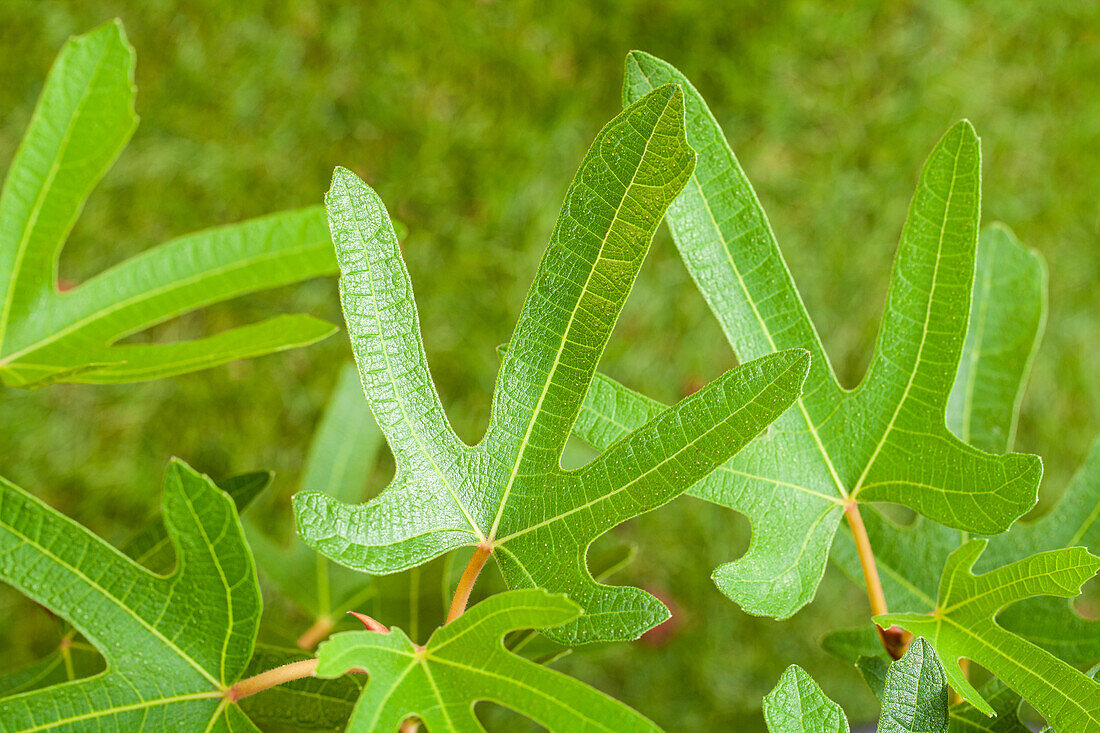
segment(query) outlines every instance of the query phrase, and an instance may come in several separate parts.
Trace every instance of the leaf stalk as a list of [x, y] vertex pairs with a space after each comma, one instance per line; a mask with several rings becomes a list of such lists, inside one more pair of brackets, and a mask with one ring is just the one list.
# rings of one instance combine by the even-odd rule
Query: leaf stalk
[[[845, 504], [845, 513], [855, 542], [863, 573], [873, 617], [889, 613], [888, 607], [869, 538], [856, 501], [849, 499]], [[908, 646], [910, 634], [895, 627], [885, 629], [875, 624], [886, 652], [895, 660], [900, 659]]]
[[466, 608], [474, 585], [481, 571], [492, 552], [494, 546], [483, 542], [478, 544], [458, 583], [445, 623], [450, 623], [463, 614]]
[[313, 624], [297, 639], [297, 645], [300, 649], [307, 650], [311, 650], [315, 648], [320, 641], [327, 637], [334, 627], [334, 622], [329, 616], [322, 616], [317, 618]]
[[245, 697], [261, 692], [266, 689], [298, 679], [314, 676], [318, 663], [318, 659], [307, 659], [284, 665], [237, 682], [225, 690], [224, 697], [230, 702], [236, 702]]

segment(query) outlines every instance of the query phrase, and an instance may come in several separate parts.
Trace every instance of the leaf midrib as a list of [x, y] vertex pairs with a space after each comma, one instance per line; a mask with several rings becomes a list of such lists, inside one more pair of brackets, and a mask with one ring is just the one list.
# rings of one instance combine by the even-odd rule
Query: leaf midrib
[[[794, 369], [794, 365], [788, 367], [778, 374], [735, 411], [725, 420], [714, 424], [693, 440], [686, 443], [669, 457], [660, 461], [650, 469], [637, 475], [628, 482], [607, 493], [555, 516], [496, 540], [498, 545], [528, 533], [562, 520], [576, 513], [608, 500], [622, 492], [627, 490], [679, 456], [708, 438], [713, 433], [723, 427], [750, 408], [755, 406], [758, 399]], [[563, 473], [563, 475], [578, 474], [582, 478], [593, 469], [589, 467], [601, 460], [597, 458], [593, 462], [575, 470]], [[609, 451], [616, 446], [612, 446]]]
[[[454, 503], [462, 513], [479, 541], [484, 541], [485, 537], [463, 503], [459, 499], [449, 477], [436, 463], [435, 457], [422, 440], [419, 430], [415, 429], [415, 424], [408, 415], [402, 396], [397, 394], [395, 389], [396, 402], [401, 412], [403, 422], [410, 427], [409, 431], [419, 447], [421, 452], [431, 465], [434, 472], [444, 484]], [[384, 334], [384, 325], [377, 305], [381, 302], [377, 294], [370, 257], [363, 257], [372, 301], [375, 305], [372, 310], [378, 334]], [[382, 348], [378, 350], [383, 354], [390, 385], [397, 385], [398, 381], [392, 365], [387, 342], [383, 339]], [[362, 226], [364, 222], [361, 218], [359, 207], [349, 206], [351, 214], [355, 221], [360, 241], [366, 241]], [[349, 201], [354, 202], [352, 191], [345, 180], [341, 177], [340, 182]]]
[[[220, 691], [221, 684], [198, 663], [147, 621], [130, 610], [123, 602], [85, 574], [82, 570], [71, 565], [50, 551], [40, 543], [9, 524], [3, 524], [4, 529], [38, 550], [44, 555], [81, 578], [106, 598], [113, 602], [117, 608], [136, 621], [149, 632], [177, 654], [179, 658], [186, 662], [206, 679]], [[150, 575], [148, 571], [135, 564], [129, 558], [121, 557], [137, 571]], [[165, 601], [166, 607], [171, 601], [171, 592]], [[113, 548], [108, 549], [117, 552]]]
[[[632, 190], [648, 154], [658, 126], [667, 112], [672, 101], [670, 97], [657, 117], [657, 121], [648, 135], [637, 165], [618, 205], [607, 230], [602, 237], [596, 260], [590, 268], [565, 328], [551, 369], [543, 383], [543, 389], [537, 402], [530, 414], [528, 425], [503, 492], [499, 506], [489, 532], [489, 540], [494, 540], [516, 479], [528, 447], [530, 438], [542, 410], [542, 406], [561, 362], [568, 335], [571, 331], [584, 296], [601, 260], [605, 259], [604, 252], [608, 240], [620, 219], [623, 206], [631, 197]], [[601, 135], [595, 144], [601, 145], [606, 137]], [[629, 126], [629, 119], [622, 122]]]
[[[226, 672], [225, 667], [228, 655], [228, 648], [234, 626], [234, 605], [232, 589], [218, 553], [214, 550], [215, 546], [208, 534], [206, 528], [189, 497], [183, 495], [183, 502], [187, 507], [204, 541], [218, 573], [225, 596], [227, 618], [220, 657], [220, 686], [225, 686]], [[184, 566], [183, 556], [181, 553], [178, 562], [181, 570]], [[182, 579], [184, 574], [179, 573], [178, 577]]]
[[[825, 500], [838, 505], [843, 505], [843, 500], [837, 497], [821, 493], [804, 486], [769, 477], [752, 474], [739, 470], [730, 467], [730, 460], [715, 469], [720, 471], [789, 488], [811, 496]], [[618, 428], [624, 435], [632, 432], [632, 427], [603, 413], [598, 412], [593, 408], [586, 405], [582, 409], [592, 414], [599, 420], [610, 424]]]
[[[967, 138], [964, 132], [960, 137], [959, 143], [954, 155], [954, 161], [947, 196], [943, 197], [944, 209], [936, 251], [935, 263], [931, 277], [932, 286], [929, 292], [920, 342], [914, 364], [901, 397], [898, 401], [890, 421], [879, 440], [870, 458], [867, 462], [852, 492], [853, 501], [858, 496], [865, 480], [894, 428], [897, 418], [906, 402], [918, 374], [925, 347], [928, 341], [930, 320], [936, 293], [939, 286], [938, 278], [951, 205], [955, 190], [962, 150]], [[924, 185], [933, 196], [940, 195], [926, 183]], [[925, 177], [922, 170], [921, 178]]]

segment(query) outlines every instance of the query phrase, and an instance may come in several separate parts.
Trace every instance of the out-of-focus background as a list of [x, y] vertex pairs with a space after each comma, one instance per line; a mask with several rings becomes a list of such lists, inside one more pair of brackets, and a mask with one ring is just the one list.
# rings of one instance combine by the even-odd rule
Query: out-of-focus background
[[[176, 234], [321, 200], [334, 164], [352, 168], [376, 188], [410, 232], [403, 248], [415, 284], [431, 367], [457, 431], [472, 442], [485, 427], [498, 345], [506, 340], [573, 173], [594, 133], [619, 110], [623, 57], [634, 47], [676, 63], [706, 96], [764, 203], [796, 279], [843, 383], [856, 385], [870, 357], [895, 245], [921, 162], [943, 131], [961, 116], [972, 120], [983, 140], [984, 218], [1004, 220], [1050, 265], [1050, 318], [1024, 408], [1017, 446], [1045, 457], [1044, 504], [1057, 497], [1100, 426], [1100, 251], [1100, 11], [1093, 2], [905, 2], [829, 4], [808, 2], [482, 2], [166, 2], [5, 0], [0, 12], [0, 168], [14, 153], [52, 60], [67, 37], [119, 16], [137, 53], [139, 128], [132, 143], [93, 195], [62, 258], [62, 275], [75, 281]], [[165, 461], [175, 454], [215, 477], [255, 468], [275, 469], [279, 477], [255, 516], [290, 535], [289, 506], [310, 434], [350, 347], [341, 333], [314, 347], [168, 380], [126, 387], [65, 386], [0, 393], [0, 472], [113, 541], [121, 540], [157, 508]], [[856, 719], [874, 717], [875, 707], [857, 675], [816, 648], [822, 632], [867, 617], [860, 590], [831, 568], [814, 605], [786, 623], [753, 619], [722, 598], [709, 582], [709, 569], [747, 547], [749, 527], [734, 514], [686, 499], [616, 530], [641, 549], [625, 576], [674, 601], [682, 625], [651, 643], [582, 649], [561, 662], [562, 668], [618, 696], [673, 730], [759, 729], [759, 701], [790, 662], [804, 665]], [[662, 229], [602, 364], [608, 372], [658, 398], [673, 401], [735, 362]], [[237, 301], [158, 328], [162, 338], [188, 337], [279, 312], [303, 310], [339, 323], [335, 283], [326, 279]], [[0, 639], [7, 665], [30, 660], [56, 643], [55, 626], [46, 614], [11, 593], [4, 593]]]

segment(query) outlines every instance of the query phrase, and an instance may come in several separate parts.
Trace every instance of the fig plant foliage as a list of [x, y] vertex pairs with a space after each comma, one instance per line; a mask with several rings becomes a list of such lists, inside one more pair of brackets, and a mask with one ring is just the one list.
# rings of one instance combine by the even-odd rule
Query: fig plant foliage
[[[967, 444], [947, 430], [944, 414], [965, 339], [974, 273], [980, 202], [980, 143], [969, 121], [955, 124], [932, 150], [922, 170], [901, 236], [875, 353], [860, 386], [850, 391], [840, 386], [786, 266], [759, 201], [702, 97], [676, 69], [652, 56], [634, 51], [627, 58], [624, 100], [628, 103], [659, 84], [677, 83], [685, 90], [690, 142], [700, 159], [682, 197], [670, 208], [667, 219], [682, 258], [734, 349], [741, 358], [755, 358], [786, 348], [807, 348], [813, 357], [803, 396], [767, 435], [691, 490], [692, 494], [746, 514], [753, 526], [753, 540], [745, 556], [714, 571], [717, 586], [749, 613], [784, 619], [814, 598], [838, 525], [846, 511], [855, 522], [859, 503], [880, 502], [900, 503], [935, 521], [963, 530], [988, 534], [1002, 532], [1035, 504], [1042, 467], [1037, 455], [992, 455]], [[591, 391], [576, 434], [600, 448], [649, 417], [660, 405], [602, 376]]]
[[561, 469], [561, 456], [600, 357], [663, 214], [691, 173], [695, 156], [685, 140], [683, 94], [676, 85], [663, 85], [624, 110], [598, 134], [573, 182], [499, 370], [487, 435], [475, 446], [464, 445], [450, 427], [429, 374], [409, 278], [387, 212], [377, 195], [349, 171], [337, 168], [326, 202], [341, 272], [340, 289], [348, 330], [367, 398], [398, 464], [394, 480], [378, 497], [364, 505], [351, 506], [316, 491], [295, 496], [300, 535], [319, 553], [351, 568], [380, 575], [410, 568], [461, 546], [472, 546], [496, 558], [508, 586], [566, 592], [586, 613], [545, 633], [564, 643], [633, 639], [669, 617], [665, 605], [641, 589], [597, 584], [585, 562], [587, 547], [598, 537], [624, 521], [670, 501], [735, 454], [787, 409], [799, 392], [809, 362], [805, 350], [792, 349], [731, 370], [676, 405], [654, 415], [579, 470]]
[[[484, 438], [469, 446], [452, 431], [429, 371], [412, 285], [391, 220], [379, 195], [348, 169], [336, 168], [324, 205], [189, 235], [141, 254], [63, 293], [57, 284], [58, 255], [81, 206], [133, 131], [133, 52], [116, 22], [67, 43], [51, 72], [0, 198], [0, 378], [12, 386], [37, 387], [64, 381], [108, 383], [163, 377], [315, 341], [333, 328], [307, 316], [282, 317], [183, 344], [136, 345], [117, 342], [174, 316], [245, 293], [335, 271], [356, 368], [344, 369], [309, 452], [293, 515], [302, 543], [288, 546], [258, 522], [243, 525], [239, 514], [272, 480], [263, 470], [217, 483], [176, 458], [167, 467], [161, 516], [118, 549], [10, 482], [0, 479], [0, 578], [61, 619], [61, 643], [37, 664], [0, 674], [0, 731], [484, 730], [492, 702], [552, 731], [657, 731], [648, 716], [550, 666], [574, 645], [631, 641], [670, 617], [663, 603], [641, 588], [606, 584], [608, 561], [588, 556], [592, 543], [618, 525], [689, 493], [749, 516], [754, 538], [746, 555], [713, 571], [719, 589], [749, 612], [784, 619], [812, 601], [829, 556], [867, 586], [871, 608], [862, 626], [826, 635], [824, 648], [853, 662], [880, 700], [879, 733], [1022, 732], [1025, 700], [1056, 733], [1100, 733], [1100, 683], [1084, 669], [1100, 660], [1097, 626], [1069, 605], [1098, 570], [1099, 448], [1048, 516], [1013, 526], [1035, 504], [1042, 468], [1037, 456], [1011, 452], [1026, 375], [1045, 320], [1045, 266], [1001, 225], [980, 232], [980, 140], [966, 120], [951, 127], [927, 157], [903, 228], [875, 354], [861, 384], [850, 391], [838, 383], [751, 186], [701, 96], [673, 66], [639, 51], [628, 55], [623, 109], [597, 134], [574, 179], [501, 361]], [[661, 220], [667, 220], [682, 259], [743, 362], [673, 406], [664, 406], [596, 372]], [[761, 705], [771, 733], [848, 732], [848, 718], [802, 668], [793, 664]], [[264, 618], [260, 581], [304, 626], [294, 634]], [[507, 589], [469, 604], [482, 567], [494, 557]], [[561, 467], [571, 433], [595, 446], [600, 454], [578, 469]], [[393, 457], [393, 477], [376, 496], [366, 492], [384, 441]], [[899, 503], [920, 516], [903, 527], [871, 505]], [[966, 660], [993, 675], [979, 689]], [[843, 516], [852, 530], [835, 539]]]
[[133, 77], [135, 54], [117, 20], [70, 40], [59, 55], [47, 79], [25, 135], [8, 170], [0, 197], [0, 379], [12, 386], [37, 387], [56, 382], [115, 383], [140, 381], [195, 371], [230, 361], [309, 344], [334, 332], [334, 326], [304, 314], [279, 316], [193, 341], [165, 344], [115, 343], [179, 315], [241, 295], [332, 273], [335, 266], [320, 207], [280, 213], [180, 237], [122, 262], [62, 293], [58, 286], [58, 258], [67, 237], [92, 190], [122, 150], [136, 127]]

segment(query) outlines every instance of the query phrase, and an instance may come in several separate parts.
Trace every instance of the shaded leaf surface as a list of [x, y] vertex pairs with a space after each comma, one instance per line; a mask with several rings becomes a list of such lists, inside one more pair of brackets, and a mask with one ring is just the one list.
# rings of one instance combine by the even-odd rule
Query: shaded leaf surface
[[617, 701], [572, 678], [508, 652], [503, 645], [504, 636], [515, 630], [556, 626], [574, 619], [580, 612], [579, 606], [561, 595], [552, 595], [536, 588], [495, 594], [434, 633], [424, 648], [416, 646], [399, 628], [387, 634], [368, 632], [348, 632], [335, 635], [318, 649], [318, 676], [338, 676], [354, 668], [366, 670], [369, 676], [347, 730], [351, 733], [395, 731], [409, 717], [419, 718], [429, 731], [483, 731], [473, 708], [478, 701], [492, 701], [520, 713], [552, 731], [572, 732], [589, 731], [658, 731], [652, 722]]
[[1023, 697], [1060, 733], [1100, 731], [1100, 685], [1063, 661], [999, 625], [995, 619], [1002, 610], [1014, 602], [1037, 596], [1073, 597], [1080, 592], [1081, 585], [1100, 569], [1100, 559], [1078, 547], [1037, 554], [977, 576], [971, 571], [986, 547], [987, 540], [971, 540], [950, 555], [945, 565], [933, 614], [891, 614], [874, 619], [883, 627], [896, 625], [927, 638], [946, 663], [948, 681], [961, 697], [989, 716], [995, 711], [972, 686], [958, 667], [959, 658], [968, 658], [987, 669]]
[[1022, 698], [1016, 693], [997, 679], [993, 679], [981, 687], [980, 693], [993, 709], [996, 717], [990, 718], [987, 714], [968, 703], [962, 703], [952, 706], [950, 710], [950, 733], [1030, 733], [1031, 729], [1018, 717]]
[[1046, 267], [1040, 253], [1023, 245], [1005, 225], [995, 224], [983, 229], [978, 245], [974, 288], [968, 327], [957, 374], [949, 399], [946, 413], [948, 426], [964, 442], [992, 453], [1005, 453], [1013, 448], [1019, 410], [1031, 365], [1045, 326], [1047, 279]]
[[[32, 664], [0, 675], [0, 697], [38, 689], [52, 685], [89, 677], [103, 669], [104, 659], [95, 648], [88, 644], [70, 624], [63, 622], [59, 647]], [[162, 519], [158, 516], [145, 523], [143, 528], [119, 546], [119, 551], [136, 562], [155, 572], [166, 574], [171, 573], [175, 560], [171, 548], [171, 541]], [[258, 494], [270, 485], [274, 474], [267, 471], [256, 471], [233, 476], [218, 482], [217, 486], [233, 500], [238, 513], [242, 512]]]
[[164, 521], [178, 561], [170, 575], [155, 574], [9, 482], [0, 481], [0, 578], [71, 623], [103, 656], [107, 669], [97, 676], [0, 699], [0, 731], [66, 730], [164, 730], [178, 726], [191, 730], [226, 731], [256, 730], [236, 705], [228, 704], [222, 694], [243, 672], [251, 657], [262, 605], [254, 569], [232, 500], [205, 477], [176, 460], [169, 466], [164, 489]]
[[51, 70], [28, 129], [8, 171], [0, 197], [0, 379], [12, 386], [33, 387], [60, 381], [106, 383], [131, 382], [189, 372], [230, 361], [311, 343], [335, 331], [331, 325], [305, 315], [281, 316], [193, 341], [169, 344], [116, 344], [120, 339], [187, 312], [244, 294], [334, 272], [334, 264], [320, 207], [291, 211], [181, 237], [116, 265], [65, 293], [57, 285], [58, 256], [90, 192], [121, 151], [135, 128], [133, 71], [135, 55], [117, 21], [68, 41]]
[[[647, 54], [632, 51], [627, 60], [624, 100], [627, 104], [661, 83], [676, 82], [685, 88], [689, 142], [699, 153], [699, 162], [682, 196], [669, 209], [668, 222], [683, 260], [740, 359], [749, 359], [794, 346], [811, 351], [812, 363], [803, 396], [765, 437], [691, 489], [692, 494], [746, 514], [754, 528], [751, 545], [743, 557], [714, 571], [719, 588], [749, 613], [785, 618], [812, 600], [846, 502], [899, 502], [932, 519], [971, 532], [1000, 533], [1034, 504], [1042, 466], [1036, 455], [993, 456], [965, 444], [948, 430], [944, 415], [965, 337], [974, 273], [980, 198], [980, 144], [969, 122], [953, 126], [937, 144], [924, 164], [901, 236], [875, 352], [865, 377], [854, 391], [840, 386], [781, 254], [760, 203], [701, 96], [675, 68]], [[660, 406], [608, 379], [597, 379], [575, 433], [598, 448], [641, 423]]]
[[665, 210], [690, 176], [695, 157], [685, 140], [682, 92], [672, 85], [659, 88], [621, 113], [598, 134], [567, 194], [559, 220], [518, 321], [498, 376], [487, 434], [475, 447], [466, 446], [451, 430], [428, 371], [412, 289], [387, 212], [376, 194], [351, 173], [338, 168], [326, 201], [341, 271], [340, 291], [348, 329], [365, 392], [396, 461], [396, 476], [388, 488], [367, 504], [352, 507], [319, 492], [304, 492], [294, 498], [300, 534], [313, 549], [346, 566], [376, 574], [400, 572], [460, 546], [490, 547], [510, 588], [537, 587], [566, 593], [585, 610], [584, 615], [547, 633], [562, 643], [632, 639], [669, 617], [658, 599], [637, 588], [612, 587], [596, 583], [584, 561], [588, 545], [615, 525], [669, 502], [748, 443], [793, 403], [807, 371], [807, 354], [796, 349], [733, 369], [674, 407], [660, 412], [579, 470], [562, 470], [561, 455], [600, 357]]
[[[948, 733], [948, 690], [944, 671], [930, 644], [918, 637], [903, 657], [889, 666], [881, 689], [876, 691], [881, 700], [881, 710], [877, 733]], [[848, 721], [840, 707], [826, 696], [814, 680], [800, 667], [792, 665], [784, 674], [775, 688], [764, 700], [764, 715], [770, 733], [848, 733]]]

